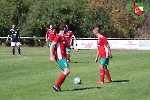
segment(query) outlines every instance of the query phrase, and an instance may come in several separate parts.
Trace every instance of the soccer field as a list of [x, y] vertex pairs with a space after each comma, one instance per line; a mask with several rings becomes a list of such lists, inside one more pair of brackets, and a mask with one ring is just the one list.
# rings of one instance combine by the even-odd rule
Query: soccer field
[[[55, 82], [60, 75], [61, 71], [56, 62], [51, 63], [49, 59], [49, 49], [44, 47], [21, 47], [22, 53], [22, 57], [18, 56], [17, 48], [16, 50], [16, 54], [13, 58], [11, 55], [11, 47], [0, 47], [0, 100], [149, 100], [150, 94], [150, 63], [149, 65], [150, 59], [150, 51], [146, 50], [112, 50], [113, 57], [110, 61], [110, 65], [108, 66], [113, 82], [111, 83], [107, 83], [100, 85], [95, 84], [95, 82], [99, 81], [99, 71], [98, 66], [99, 64], [94, 62], [95, 57], [96, 53], [96, 50], [80, 50], [76, 52], [72, 49], [71, 56], [71, 63], [69, 63], [71, 72], [67, 77], [64, 83], [61, 88], [62, 88], [62, 92], [58, 92], [54, 91], [52, 87]], [[76, 85], [72, 82], [75, 77], [80, 77], [82, 80], [82, 84]]]

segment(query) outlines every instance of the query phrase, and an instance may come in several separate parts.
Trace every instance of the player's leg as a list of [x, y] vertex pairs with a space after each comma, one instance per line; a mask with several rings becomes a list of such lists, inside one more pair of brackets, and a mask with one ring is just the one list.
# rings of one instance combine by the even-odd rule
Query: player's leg
[[107, 82], [112, 82], [109, 71], [107, 68], [107, 67], [109, 64], [109, 58], [105, 58], [104, 67], [105, 73], [107, 80]]
[[48, 41], [46, 41], [46, 48], [48, 48]]
[[12, 52], [12, 56], [16, 55], [15, 54], [15, 42], [11, 42]]
[[109, 64], [109, 58], [101, 58], [100, 63], [99, 61], [100, 65], [99, 67], [100, 69], [100, 74], [101, 72], [100, 76], [100, 80], [99, 84], [103, 84], [104, 82], [104, 77], [106, 73], [107, 81], [107, 82], [111, 82], [111, 80], [109, 72], [107, 69], [107, 67]]
[[19, 45], [18, 47], [18, 53], [20, 57], [21, 55], [21, 49]]
[[104, 80], [105, 72], [104, 68], [102, 64], [99, 65], [100, 77], [100, 81], [96, 82], [96, 84], [104, 84]]
[[[54, 46], [52, 50], [53, 54], [54, 56], [55, 54], [55, 48]], [[50, 49], [50, 45], [51, 47], [52, 42], [48, 42], [48, 46]]]
[[110, 74], [108, 68], [107, 70], [107, 66], [103, 67], [105, 68], [105, 73], [107, 80], [107, 82], [110, 82], [108, 83], [112, 82]]
[[70, 62], [70, 53], [68, 52], [66, 52], [67, 56], [66, 59], [67, 57], [67, 62]]
[[56, 91], [61, 91], [61, 89], [60, 88], [66, 78], [66, 76], [70, 73], [70, 69], [66, 59], [60, 59], [62, 60], [58, 60], [57, 62], [62, 70], [63, 70], [61, 74], [56, 82], [53, 87]]
[[51, 46], [52, 42], [48, 42], [47, 48], [48, 47], [49, 48]]
[[71, 62], [70, 59], [70, 55], [71, 49], [70, 48], [66, 48], [66, 53], [67, 55], [66, 56], [67, 62]]
[[16, 55], [15, 54], [15, 46], [12, 46], [12, 56]]
[[61, 77], [62, 75], [61, 79], [62, 77], [60, 84], [59, 82], [59, 87], [61, 87], [61, 86], [65, 80], [67, 75], [70, 73], [70, 68], [68, 67], [66, 68], [62, 71]]
[[21, 48], [20, 47], [21, 43], [20, 42], [16, 42], [18, 43], [16, 44], [18, 48], [18, 53], [20, 57], [21, 55]]

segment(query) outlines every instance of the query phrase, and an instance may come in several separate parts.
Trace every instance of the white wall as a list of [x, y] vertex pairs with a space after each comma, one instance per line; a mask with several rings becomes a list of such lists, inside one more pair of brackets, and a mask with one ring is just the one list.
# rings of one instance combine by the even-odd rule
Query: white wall
[[[144, 40], [145, 39], [141, 39], [135, 38], [134, 40], [126, 39], [126, 37], [123, 41], [123, 39], [113, 38], [115, 39], [109, 38], [108, 41], [110, 45], [111, 49], [128, 50], [130, 49], [135, 50], [150, 50], [150, 39], [146, 39]], [[78, 48], [79, 49], [97, 49], [97, 39], [95, 38], [77, 38]], [[35, 37], [40, 39], [45, 39], [45, 37]], [[34, 37], [20, 37], [23, 38], [31, 38], [33, 39]], [[1, 38], [4, 39], [8, 37], [0, 37], [1, 40]]]
[[[108, 40], [108, 41], [110, 45], [111, 49], [128, 50], [130, 49], [135, 50], [150, 50], [150, 40]], [[89, 39], [90, 40], [77, 40], [78, 46], [77, 45], [78, 49], [97, 49], [97, 40], [93, 40]]]

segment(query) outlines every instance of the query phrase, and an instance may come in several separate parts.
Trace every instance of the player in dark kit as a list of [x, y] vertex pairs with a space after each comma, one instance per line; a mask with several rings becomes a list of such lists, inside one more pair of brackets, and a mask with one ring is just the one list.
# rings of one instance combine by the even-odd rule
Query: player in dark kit
[[20, 42], [20, 38], [19, 29], [15, 27], [17, 26], [13, 25], [12, 26], [12, 27], [9, 32], [7, 37], [6, 42], [8, 42], [9, 37], [11, 37], [11, 41], [12, 51], [12, 56], [16, 55], [15, 54], [15, 46], [19, 47], [18, 48], [18, 52], [20, 57], [21, 55], [21, 51], [20, 47], [21, 43]]

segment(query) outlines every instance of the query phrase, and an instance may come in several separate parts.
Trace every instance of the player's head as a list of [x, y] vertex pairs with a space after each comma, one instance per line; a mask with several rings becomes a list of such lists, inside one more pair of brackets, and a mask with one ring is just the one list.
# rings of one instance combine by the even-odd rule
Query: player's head
[[67, 24], [66, 23], [66, 28], [65, 32], [66, 34], [69, 30], [69, 28]]
[[53, 25], [51, 23], [49, 26], [50, 29], [53, 29]]
[[100, 31], [98, 27], [97, 27], [93, 29], [93, 34], [96, 35], [98, 33], [100, 33]]
[[14, 23], [12, 26], [13, 29], [16, 27]]
[[66, 30], [66, 24], [62, 23], [61, 23], [59, 27], [59, 30]]
[[66, 30], [66, 24], [62, 23], [63, 24], [60, 24], [59, 28], [60, 32], [62, 32], [64, 34]]

